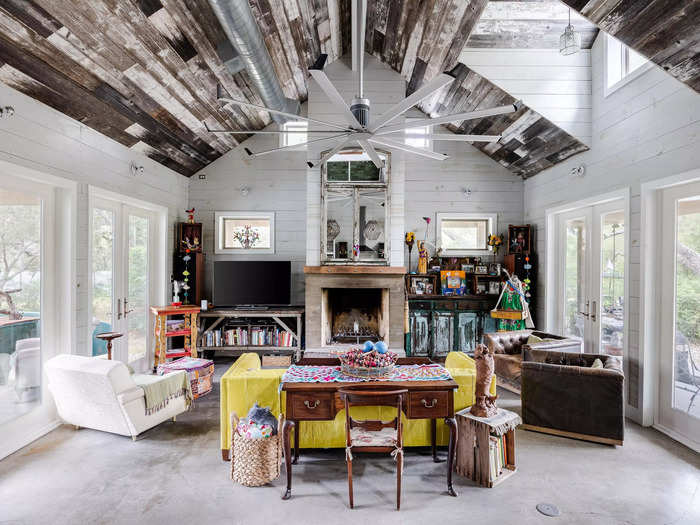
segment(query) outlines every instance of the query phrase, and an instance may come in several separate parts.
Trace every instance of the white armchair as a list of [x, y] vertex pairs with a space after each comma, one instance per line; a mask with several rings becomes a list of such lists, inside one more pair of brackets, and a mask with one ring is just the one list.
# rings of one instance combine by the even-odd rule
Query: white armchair
[[166, 407], [146, 416], [145, 395], [143, 389], [135, 383], [126, 365], [121, 362], [89, 357], [63, 354], [55, 357], [47, 362], [46, 369], [49, 381], [49, 389], [53, 396], [60, 416], [65, 422], [80, 427], [90, 428], [132, 437], [135, 441], [137, 435], [187, 410], [185, 395], [170, 400]]

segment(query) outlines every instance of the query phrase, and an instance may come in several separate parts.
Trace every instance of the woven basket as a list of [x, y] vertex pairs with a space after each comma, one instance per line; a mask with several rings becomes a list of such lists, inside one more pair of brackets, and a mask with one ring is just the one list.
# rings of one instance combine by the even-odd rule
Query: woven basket
[[231, 468], [231, 479], [241, 485], [253, 487], [264, 485], [279, 477], [282, 458], [282, 437], [281, 432], [283, 420], [281, 414], [278, 421], [278, 433], [270, 437], [259, 439], [252, 439], [238, 435], [236, 431], [239, 420], [238, 416], [232, 411], [231, 416], [231, 448], [230, 452]]

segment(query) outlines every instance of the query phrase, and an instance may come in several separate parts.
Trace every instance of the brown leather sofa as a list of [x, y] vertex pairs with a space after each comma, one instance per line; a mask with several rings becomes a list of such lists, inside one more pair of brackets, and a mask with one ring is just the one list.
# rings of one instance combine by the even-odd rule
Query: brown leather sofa
[[[613, 445], [622, 445], [624, 437], [624, 376], [621, 357], [599, 354], [585, 354], [525, 349], [522, 364], [522, 428], [541, 432]], [[603, 362], [604, 368], [590, 368], [597, 357]]]
[[[527, 329], [525, 330], [484, 333], [484, 342], [494, 353], [495, 372], [499, 386], [518, 394], [520, 393], [520, 384], [522, 356], [523, 349], [532, 349], [579, 353], [583, 351], [580, 341], [552, 334]], [[544, 339], [550, 339], [550, 341], [544, 341], [528, 345], [527, 341], [531, 335]]]

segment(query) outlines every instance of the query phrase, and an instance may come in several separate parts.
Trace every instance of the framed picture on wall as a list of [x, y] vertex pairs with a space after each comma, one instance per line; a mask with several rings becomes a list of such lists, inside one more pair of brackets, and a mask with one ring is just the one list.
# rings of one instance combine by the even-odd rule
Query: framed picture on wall
[[406, 275], [406, 282], [407, 292], [412, 295], [431, 295], [435, 293], [437, 284], [437, 276], [429, 274], [427, 275]]
[[531, 249], [531, 227], [528, 223], [527, 225], [509, 225], [508, 230], [508, 254], [529, 253]]
[[230, 212], [215, 212], [215, 254], [271, 254], [275, 252], [275, 212], [244, 212], [232, 211]]

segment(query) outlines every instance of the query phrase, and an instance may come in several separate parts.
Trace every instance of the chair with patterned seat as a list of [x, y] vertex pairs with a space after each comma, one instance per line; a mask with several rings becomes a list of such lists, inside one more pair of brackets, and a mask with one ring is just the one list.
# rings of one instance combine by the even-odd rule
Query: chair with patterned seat
[[[401, 484], [403, 464], [402, 431], [401, 415], [403, 401], [408, 391], [404, 389], [388, 390], [362, 390], [361, 389], [339, 389], [339, 393], [344, 402], [346, 421], [346, 458], [348, 470], [348, 479], [349, 501], [350, 507], [354, 509], [352, 473], [353, 452], [388, 452], [397, 462], [397, 498], [396, 509], [400, 509]], [[384, 406], [396, 408], [397, 412], [395, 419], [386, 422], [378, 420], [356, 420], [351, 417], [350, 410], [353, 406]]]

